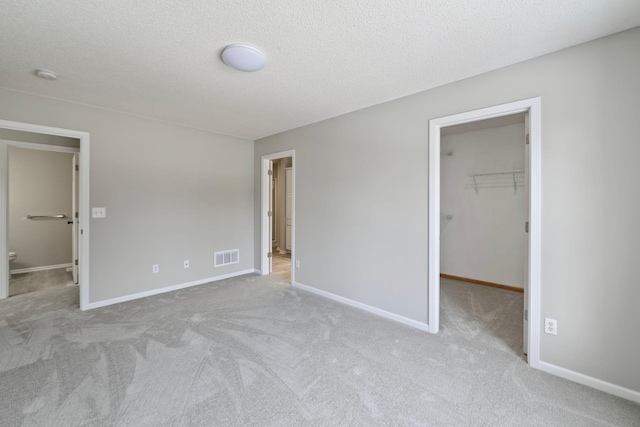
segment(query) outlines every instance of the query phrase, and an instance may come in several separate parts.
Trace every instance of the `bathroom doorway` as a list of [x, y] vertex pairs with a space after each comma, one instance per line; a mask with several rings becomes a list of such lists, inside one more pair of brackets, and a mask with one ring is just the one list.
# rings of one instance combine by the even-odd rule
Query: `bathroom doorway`
[[291, 282], [291, 234], [292, 212], [292, 157], [286, 157], [272, 160], [272, 189], [271, 196], [272, 200], [271, 205], [272, 217], [272, 262], [271, 275], [278, 277], [288, 282]]
[[261, 268], [262, 274], [269, 274], [284, 280], [290, 283], [294, 283], [294, 269], [292, 263], [293, 256], [295, 249], [295, 151], [291, 150], [286, 152], [276, 153], [262, 157], [262, 206], [263, 214], [261, 224], [262, 243]]
[[[9, 297], [47, 289], [73, 286], [78, 283], [77, 273], [77, 234], [74, 229], [77, 225], [76, 217], [77, 173], [76, 169], [79, 140], [71, 138], [64, 139], [48, 137], [44, 140], [40, 136], [41, 143], [21, 141], [7, 141], [8, 187], [8, 238], [10, 275], [9, 280]], [[25, 139], [35, 140], [25, 135], [19, 135]], [[56, 143], [66, 145], [52, 145]]]
[[[37, 221], [44, 222], [57, 222], [66, 226], [68, 231], [76, 227], [77, 256], [71, 255], [72, 259], [64, 262], [64, 276], [68, 277], [67, 272], [73, 277], [73, 267], [77, 266], [77, 283], [79, 287], [79, 305], [82, 310], [89, 308], [89, 274], [88, 267], [89, 255], [88, 248], [89, 226], [88, 218], [89, 206], [89, 134], [86, 132], [4, 120], [0, 120], [0, 257], [4, 257], [5, 262], [0, 262], [0, 299], [9, 297], [10, 252], [17, 252], [15, 259], [24, 261], [19, 252], [9, 248], [10, 238], [8, 233], [10, 220], [8, 206], [9, 202], [9, 149], [15, 147], [30, 150], [68, 153], [71, 159], [75, 153], [80, 166], [76, 171], [74, 163], [68, 164], [68, 173], [72, 173], [72, 167], [76, 175], [74, 186], [76, 193], [72, 198], [76, 203], [76, 207], [68, 206], [65, 212], [53, 212], [44, 207], [42, 210], [25, 213], [23, 221], [31, 221], [32, 226]], [[44, 267], [58, 266], [61, 264], [50, 264]], [[54, 269], [41, 270], [51, 273]], [[71, 181], [68, 188], [71, 192]], [[15, 271], [19, 265], [13, 266]]]

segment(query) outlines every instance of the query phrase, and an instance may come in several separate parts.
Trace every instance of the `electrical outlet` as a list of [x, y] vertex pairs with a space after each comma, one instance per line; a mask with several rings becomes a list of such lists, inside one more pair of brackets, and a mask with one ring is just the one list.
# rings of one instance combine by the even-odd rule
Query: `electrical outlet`
[[106, 218], [106, 208], [104, 207], [96, 207], [92, 208], [92, 218]]
[[189, 260], [184, 260], [184, 261], [183, 265], [185, 269], [188, 269], [190, 265], [190, 264]]
[[155, 273], [159, 273], [159, 266], [158, 264], [154, 264], [152, 267], [152, 272]]
[[300, 260], [296, 260], [296, 264], [295, 262], [296, 268], [300, 268]]
[[554, 319], [547, 318], [545, 317], [544, 325], [545, 325], [544, 329], [545, 333], [551, 334], [553, 335], [557, 335], [557, 321]]

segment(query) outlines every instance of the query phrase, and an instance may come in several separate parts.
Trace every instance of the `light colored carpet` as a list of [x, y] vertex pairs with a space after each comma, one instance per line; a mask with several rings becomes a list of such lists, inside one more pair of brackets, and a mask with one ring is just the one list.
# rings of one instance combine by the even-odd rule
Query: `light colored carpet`
[[0, 417], [2, 425], [93, 426], [263, 426], [483, 425], [638, 426], [640, 418], [640, 405], [528, 368], [519, 353], [521, 324], [517, 325], [522, 295], [473, 285], [443, 282], [442, 332], [437, 337], [293, 288], [275, 277], [250, 275], [81, 313], [77, 308], [77, 289], [65, 288], [12, 297], [0, 303]]

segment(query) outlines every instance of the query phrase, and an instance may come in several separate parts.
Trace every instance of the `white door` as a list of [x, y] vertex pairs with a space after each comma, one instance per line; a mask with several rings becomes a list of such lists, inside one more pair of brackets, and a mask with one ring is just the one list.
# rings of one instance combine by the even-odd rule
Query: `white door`
[[286, 194], [285, 211], [286, 218], [285, 239], [285, 246], [286, 250], [291, 250], [291, 239], [292, 217], [292, 203], [293, 199], [292, 186], [292, 168], [285, 168], [285, 190]]
[[273, 161], [269, 161], [268, 175], [269, 187], [269, 196], [268, 213], [267, 211], [268, 219], [268, 223], [269, 233], [268, 240], [269, 244], [268, 253], [268, 274], [272, 273], [272, 245], [274, 232], [273, 225], [273, 206], [274, 202], [273, 197]]
[[529, 189], [530, 185], [530, 170], [529, 163], [530, 159], [529, 128], [529, 113], [526, 113], [525, 118], [525, 158], [524, 167], [525, 171], [524, 176], [525, 211], [526, 213], [526, 223], [524, 229], [526, 236], [526, 248], [524, 254], [525, 258], [524, 263], [524, 297], [523, 320], [523, 350], [524, 354], [528, 355], [528, 310], [529, 288], [529, 260], [530, 236], [529, 232], [530, 220], [530, 193]]
[[78, 284], [79, 270], [78, 252], [79, 224], [78, 206], [79, 190], [79, 171], [78, 154], [74, 154], [72, 164], [72, 207], [71, 211], [72, 219], [71, 217], [72, 225], [72, 275], [74, 284]]

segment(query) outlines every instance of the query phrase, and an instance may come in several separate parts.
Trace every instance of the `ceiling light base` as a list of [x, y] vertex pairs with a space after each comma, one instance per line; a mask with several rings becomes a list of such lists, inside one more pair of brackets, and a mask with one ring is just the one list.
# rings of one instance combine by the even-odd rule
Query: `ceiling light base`
[[222, 53], [222, 60], [229, 66], [240, 71], [247, 72], [253, 72], [261, 70], [266, 64], [265, 57], [261, 51], [251, 46], [242, 44], [232, 44], [225, 48]]

